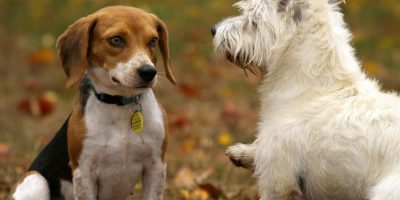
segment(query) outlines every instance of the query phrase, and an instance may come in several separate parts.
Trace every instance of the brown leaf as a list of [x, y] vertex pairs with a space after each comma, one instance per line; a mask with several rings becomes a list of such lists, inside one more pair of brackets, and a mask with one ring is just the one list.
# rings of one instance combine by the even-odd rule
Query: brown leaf
[[57, 103], [58, 99], [58, 97], [56, 93], [52, 91], [47, 91], [40, 96], [39, 96], [37, 100], [39, 104], [41, 115], [44, 116], [49, 114], [53, 112], [54, 111], [55, 103]]
[[180, 168], [176, 175], [173, 181], [176, 186], [179, 187], [185, 187], [190, 188], [194, 186], [195, 184], [194, 177], [194, 173], [191, 169], [187, 167]]
[[185, 140], [181, 146], [180, 150], [182, 154], [186, 154], [193, 150], [196, 146], [196, 142], [192, 137], [191, 139], [187, 139], [186, 142]]
[[175, 117], [172, 122], [172, 126], [175, 128], [183, 129], [184, 128], [189, 125], [189, 120], [186, 116], [182, 115]]
[[10, 148], [9, 144], [4, 143], [0, 143], [0, 158], [4, 157], [8, 157], [10, 153]]
[[198, 174], [197, 174], [195, 179], [196, 183], [204, 183], [206, 179], [208, 179], [214, 171], [213, 168], [209, 168], [205, 170]]
[[200, 96], [200, 92], [198, 88], [196, 88], [192, 85], [185, 83], [183, 83], [179, 85], [180, 90], [185, 96], [194, 98], [198, 98]]
[[183, 198], [183, 199], [187, 200], [190, 199], [190, 191], [186, 189], [180, 189], [179, 191]]
[[57, 98], [54, 93], [50, 92], [47, 92], [42, 95], [36, 98], [23, 98], [17, 102], [17, 109], [21, 112], [27, 113], [32, 115], [35, 116], [45, 116], [53, 112]]
[[42, 96], [37, 99], [39, 105], [40, 113], [41, 116], [45, 116], [51, 113], [52, 111], [53, 113], [54, 108], [54, 104], [50, 101]]
[[36, 51], [34, 51], [30, 53], [26, 56], [26, 60], [28, 64], [33, 66], [46, 65], [51, 64], [54, 60], [54, 53], [52, 49], [48, 48], [44, 48]]
[[196, 188], [191, 194], [191, 200], [208, 200], [209, 198], [209, 194], [207, 193], [208, 192], [200, 188]]
[[21, 112], [29, 113], [30, 111], [30, 99], [28, 98], [23, 98], [19, 100], [17, 104], [17, 109]]
[[214, 199], [218, 199], [219, 197], [223, 196], [223, 194], [222, 190], [218, 188], [214, 185], [210, 183], [203, 183], [198, 185], [199, 187], [200, 188], [208, 193], [208, 195]]

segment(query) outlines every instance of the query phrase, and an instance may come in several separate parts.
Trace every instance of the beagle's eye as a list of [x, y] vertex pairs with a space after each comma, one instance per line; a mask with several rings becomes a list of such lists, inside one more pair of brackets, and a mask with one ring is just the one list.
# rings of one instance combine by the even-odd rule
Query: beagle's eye
[[158, 38], [154, 37], [150, 40], [150, 41], [148, 45], [150, 48], [155, 48], [157, 46]]
[[125, 43], [125, 41], [122, 37], [118, 36], [114, 36], [109, 38], [108, 37], [108, 42], [112, 47], [116, 48], [120, 48], [124, 47]]

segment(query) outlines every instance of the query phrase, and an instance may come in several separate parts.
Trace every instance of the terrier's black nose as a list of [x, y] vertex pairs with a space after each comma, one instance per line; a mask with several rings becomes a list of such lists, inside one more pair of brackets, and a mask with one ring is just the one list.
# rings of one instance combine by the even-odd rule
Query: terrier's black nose
[[211, 28], [211, 32], [212, 36], [215, 36], [217, 32], [217, 28], [218, 27], [214, 26]]
[[138, 69], [138, 73], [140, 77], [141, 77], [143, 81], [147, 82], [151, 82], [154, 78], [157, 73], [157, 72], [156, 68], [150, 65], [144, 65], [142, 66]]

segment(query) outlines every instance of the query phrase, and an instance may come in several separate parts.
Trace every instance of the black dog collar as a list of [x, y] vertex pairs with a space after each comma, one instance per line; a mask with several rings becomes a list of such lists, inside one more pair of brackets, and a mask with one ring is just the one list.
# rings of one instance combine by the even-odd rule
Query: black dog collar
[[120, 106], [124, 106], [132, 103], [139, 104], [138, 102], [141, 97], [141, 94], [129, 97], [120, 96], [116, 95], [111, 95], [103, 93], [97, 93], [96, 89], [95, 88], [90, 79], [89, 80], [89, 84], [95, 95], [98, 100], [104, 103], [108, 104], [112, 104]]

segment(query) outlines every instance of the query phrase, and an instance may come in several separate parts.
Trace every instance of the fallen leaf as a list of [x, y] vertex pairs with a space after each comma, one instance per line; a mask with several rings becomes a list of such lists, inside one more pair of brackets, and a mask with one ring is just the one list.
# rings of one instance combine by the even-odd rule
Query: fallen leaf
[[17, 104], [17, 109], [21, 112], [31, 113], [30, 112], [30, 101], [32, 101], [28, 98], [23, 98], [19, 100]]
[[53, 62], [55, 56], [53, 50], [49, 48], [43, 48], [29, 53], [26, 57], [27, 62], [29, 65], [36, 66], [43, 65], [47, 65]]
[[196, 98], [200, 96], [200, 92], [199, 89], [196, 88], [192, 85], [185, 83], [183, 83], [179, 85], [180, 90], [185, 96], [189, 97]]
[[206, 191], [209, 196], [214, 199], [218, 199], [219, 197], [223, 196], [223, 194], [222, 190], [218, 188], [214, 185], [210, 183], [202, 183], [204, 184], [199, 184], [199, 188], [200, 188], [205, 191]]
[[218, 138], [218, 142], [220, 145], [227, 146], [231, 144], [232, 144], [233, 139], [232, 138], [230, 134], [226, 132], [222, 132], [224, 133], [219, 134]]
[[213, 168], [209, 168], [196, 175], [195, 182], [199, 184], [203, 183], [207, 178], [209, 178], [214, 171]]
[[54, 107], [54, 103], [47, 99], [43, 96], [42, 96], [38, 98], [37, 101], [39, 105], [39, 111], [40, 109], [39, 114], [41, 116], [45, 116], [51, 113], [52, 111], [53, 113]]
[[180, 189], [179, 191], [181, 194], [184, 200], [208, 200], [210, 196], [208, 195], [207, 191], [204, 190], [200, 188], [197, 188], [192, 191], [191, 191], [187, 189]]
[[8, 157], [10, 153], [10, 148], [9, 144], [4, 143], [0, 143], [0, 158], [4, 157]]
[[21, 112], [27, 113], [37, 117], [40, 116], [45, 116], [53, 112], [55, 106], [54, 106], [57, 101], [57, 97], [55, 93], [49, 91], [41, 95], [36, 98], [23, 98], [17, 102], [17, 109]]
[[186, 116], [182, 115], [175, 117], [172, 121], [172, 125], [175, 129], [176, 128], [182, 129], [188, 126], [189, 124], [189, 120]]
[[194, 138], [190, 138], [190, 139], [185, 140], [181, 146], [180, 150], [182, 154], [186, 154], [193, 150], [195, 148], [196, 144], [196, 142]]
[[42, 95], [42, 97], [48, 101], [53, 103], [54, 104], [58, 102], [58, 95], [54, 92], [50, 90], [45, 91]]
[[208, 200], [209, 198], [209, 194], [207, 193], [208, 192], [200, 188], [196, 188], [191, 194], [191, 199], [194, 200]]
[[192, 187], [195, 185], [194, 177], [194, 173], [190, 168], [186, 167], [182, 167], [176, 174], [176, 175], [173, 181], [176, 186], [179, 187], [191, 188]]
[[179, 191], [185, 200], [189, 200], [190, 198], [190, 191], [186, 189], [180, 189]]
[[142, 182], [139, 182], [135, 184], [134, 189], [134, 190], [139, 191], [141, 191], [143, 189], [143, 185]]

